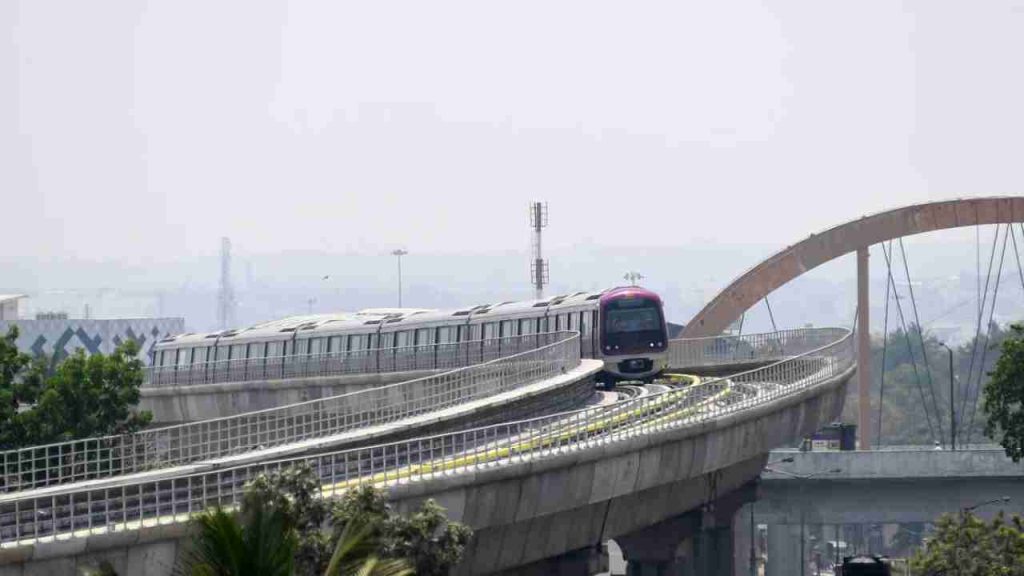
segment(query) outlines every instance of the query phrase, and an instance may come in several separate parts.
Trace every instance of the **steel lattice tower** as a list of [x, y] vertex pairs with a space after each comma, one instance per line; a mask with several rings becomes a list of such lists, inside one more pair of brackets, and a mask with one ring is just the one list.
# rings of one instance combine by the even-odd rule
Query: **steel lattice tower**
[[231, 280], [231, 243], [229, 238], [223, 237], [221, 241], [221, 267], [217, 309], [218, 327], [223, 330], [233, 327], [235, 323], [235, 312], [236, 302]]
[[530, 225], [533, 230], [531, 274], [531, 282], [534, 286], [537, 299], [542, 299], [544, 288], [549, 282], [548, 263], [542, 258], [542, 229], [548, 225], [548, 211], [546, 203], [534, 202], [530, 204]]

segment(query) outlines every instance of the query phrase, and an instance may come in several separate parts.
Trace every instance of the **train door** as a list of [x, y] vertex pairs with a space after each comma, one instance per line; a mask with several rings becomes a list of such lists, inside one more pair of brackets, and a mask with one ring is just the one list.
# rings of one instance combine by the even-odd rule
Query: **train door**
[[377, 356], [378, 368], [378, 372], [389, 372], [394, 370], [395, 342], [394, 332], [381, 332], [379, 335], [379, 348]]
[[592, 348], [593, 328], [591, 315], [589, 311], [584, 310], [584, 311], [579, 312], [581, 330], [581, 357], [592, 357]]

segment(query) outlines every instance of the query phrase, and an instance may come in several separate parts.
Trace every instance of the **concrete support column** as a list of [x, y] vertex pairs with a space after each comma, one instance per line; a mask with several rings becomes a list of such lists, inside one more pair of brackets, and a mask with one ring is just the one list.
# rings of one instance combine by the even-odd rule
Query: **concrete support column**
[[752, 556], [756, 536], [752, 533], [751, 513], [754, 509], [755, 503], [749, 503], [740, 508], [734, 517], [732, 530], [733, 536], [733, 576], [757, 576], [753, 569], [755, 560]]
[[721, 525], [713, 524], [709, 526], [704, 526], [693, 536], [694, 548], [694, 563], [696, 567], [696, 574], [703, 576], [733, 576], [733, 536], [731, 522]]
[[801, 526], [797, 524], [770, 524], [767, 528], [767, 553], [766, 576], [798, 576], [800, 572], [800, 550]]
[[869, 397], [870, 375], [870, 352], [869, 295], [869, 249], [865, 247], [857, 250], [857, 350], [858, 406], [859, 414], [857, 430], [860, 450], [870, 450], [870, 401]]
[[693, 561], [694, 549], [692, 538], [700, 530], [702, 512], [698, 510], [656, 524], [642, 531], [622, 537], [616, 538], [627, 564], [627, 576], [687, 576], [694, 573]]

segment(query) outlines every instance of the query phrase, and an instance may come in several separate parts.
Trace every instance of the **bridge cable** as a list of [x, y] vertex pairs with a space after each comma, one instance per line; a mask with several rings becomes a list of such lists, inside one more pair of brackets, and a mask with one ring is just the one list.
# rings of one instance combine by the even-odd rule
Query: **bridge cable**
[[[886, 366], [886, 360], [888, 340], [888, 323], [890, 294], [892, 289], [891, 274], [891, 270], [887, 276], [884, 309], [883, 332], [883, 341], [881, 361], [881, 370], [877, 424], [876, 445], [882, 446], [882, 428], [884, 397], [884, 390]], [[888, 246], [891, 252], [891, 239]], [[884, 244], [882, 249], [885, 250]]]
[[[970, 422], [967, 431], [967, 444], [969, 444], [972, 436], [972, 431], [974, 420], [977, 410], [977, 405], [981, 392], [981, 381], [984, 374], [984, 365], [987, 354], [992, 331], [994, 314], [999, 289], [1000, 279], [1006, 251], [1007, 241], [1007, 237], [1012, 231], [1011, 225], [1007, 223], [1006, 232], [1004, 235], [999, 266], [997, 270], [996, 281], [993, 291], [993, 296], [989, 316], [985, 338], [985, 343], [981, 348], [981, 360], [979, 364], [976, 382], [976, 389], [974, 399], [971, 405], [971, 411]], [[970, 386], [970, 380], [967, 385]]]
[[939, 428], [940, 440], [944, 440], [944, 431], [942, 425], [942, 420], [938, 415], [940, 414], [931, 367], [928, 359], [927, 348], [925, 344], [923, 330], [918, 312], [905, 250], [902, 236], [898, 240], [903, 262], [903, 266], [907, 280], [909, 293], [920, 343], [923, 361], [928, 379], [928, 384], [931, 395], [933, 406], [933, 410], [939, 424]]
[[764, 303], [766, 304], [769, 315], [774, 332], [778, 332], [778, 331], [770, 303], [768, 299], [767, 294], [764, 298]]
[[997, 223], [990, 253], [990, 260], [987, 273], [976, 325], [976, 330], [972, 344], [970, 360], [966, 376], [966, 386], [962, 392], [959, 414], [964, 415], [966, 410], [969, 393], [974, 370], [974, 366], [978, 350], [977, 350], [981, 335], [983, 315], [983, 311], [987, 300], [989, 286], [999, 232], [999, 227]]
[[[1011, 227], [1011, 238], [1013, 245], [1014, 251], [1022, 288], [1022, 292], [1024, 292], [1024, 269], [1022, 266], [1016, 239], [1016, 234], [1012, 230], [1012, 224]], [[1022, 242], [1024, 242], [1024, 222], [1021, 225]]]
[[977, 224], [978, 220], [978, 211], [977, 204], [975, 204], [976, 222], [975, 230], [976, 234], [976, 302], [978, 309], [978, 314], [980, 314], [982, 307], [980, 302], [981, 300], [981, 290], [980, 267], [980, 224]]
[[[911, 360], [916, 385], [921, 401], [928, 425], [931, 438], [932, 441], [937, 441], [928, 406], [927, 400], [923, 390], [914, 352], [907, 328], [898, 293], [893, 280], [895, 296], [895, 302], [898, 315]], [[892, 280], [891, 265], [891, 253], [885, 251], [883, 246], [883, 253], [885, 256], [890, 280]], [[935, 418], [938, 419], [937, 413]]]

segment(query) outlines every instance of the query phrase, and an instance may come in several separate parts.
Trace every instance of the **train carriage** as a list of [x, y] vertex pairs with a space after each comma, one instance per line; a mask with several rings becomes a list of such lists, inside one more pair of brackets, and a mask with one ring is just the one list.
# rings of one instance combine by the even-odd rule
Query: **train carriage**
[[624, 287], [595, 292], [578, 292], [540, 300], [496, 303], [449, 311], [417, 309], [368, 309], [353, 313], [306, 315], [262, 323], [249, 328], [206, 334], [187, 334], [163, 339], [154, 349], [153, 364], [158, 371], [187, 370], [189, 383], [305, 377], [323, 374], [442, 369], [482, 362], [534, 347], [545, 342], [544, 334], [566, 331], [580, 332], [580, 352], [583, 357], [604, 360], [604, 368], [598, 378], [607, 385], [619, 380], [650, 381], [666, 368], [668, 339], [661, 299], [655, 293], [639, 287]]

